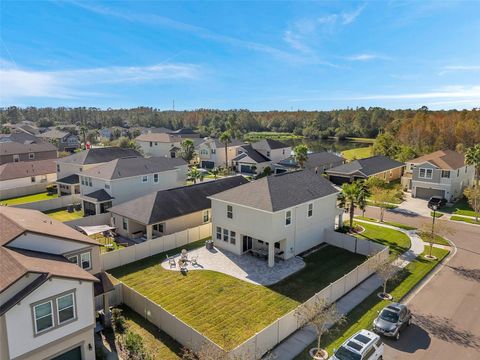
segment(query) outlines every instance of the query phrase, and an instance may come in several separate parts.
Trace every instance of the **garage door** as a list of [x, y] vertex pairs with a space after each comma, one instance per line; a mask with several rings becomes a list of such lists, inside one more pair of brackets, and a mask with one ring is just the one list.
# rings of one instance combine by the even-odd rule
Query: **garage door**
[[433, 196], [438, 196], [445, 197], [445, 192], [444, 190], [432, 189], [416, 187], [416, 197], [419, 198], [425, 199], [429, 199]]
[[82, 358], [81, 347], [79, 346], [60, 355], [52, 359], [53, 360], [81, 360]]
[[210, 161], [202, 161], [202, 168], [207, 169], [213, 169], [215, 165], [214, 162]]
[[333, 183], [337, 185], [342, 185], [343, 183], [347, 183], [351, 180], [350, 179], [349, 177], [335, 176], [331, 175], [330, 177], [329, 175], [329, 180]]

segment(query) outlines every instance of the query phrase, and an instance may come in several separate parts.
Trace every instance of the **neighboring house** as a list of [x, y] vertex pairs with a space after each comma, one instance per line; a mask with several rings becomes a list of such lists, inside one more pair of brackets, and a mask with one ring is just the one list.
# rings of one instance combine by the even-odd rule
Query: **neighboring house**
[[[199, 144], [197, 152], [198, 152], [200, 167], [207, 169], [211, 169], [221, 167], [225, 167], [225, 146], [219, 139], [209, 138]], [[232, 159], [238, 155], [239, 149], [240, 147], [245, 145], [244, 143], [238, 140], [234, 139], [227, 145], [227, 153], [229, 164], [232, 164]]]
[[444, 198], [449, 202], [453, 202], [463, 196], [463, 192], [465, 188], [473, 184], [474, 180], [475, 172], [474, 166], [469, 166], [465, 164], [465, 158], [463, 154], [450, 150], [441, 150], [420, 157], [412, 160], [408, 161], [405, 173], [402, 179], [402, 184], [407, 191], [411, 191], [413, 197], [428, 199], [433, 196], [440, 196]]
[[57, 146], [59, 151], [73, 152], [80, 147], [80, 141], [78, 136], [74, 135], [69, 132], [62, 131], [57, 129], [53, 129], [45, 132], [37, 136], [46, 139], [53, 144]]
[[30, 161], [52, 159], [57, 159], [57, 149], [54, 145], [44, 141], [38, 140], [37, 142], [33, 143], [28, 142], [24, 143], [13, 141], [4, 141], [0, 142], [0, 165], [13, 162]]
[[191, 129], [187, 128], [183, 128], [173, 131], [171, 131], [170, 134], [177, 136], [184, 139], [187, 138], [195, 139], [200, 137], [200, 134]]
[[106, 147], [104, 148], [93, 148], [75, 153], [66, 157], [60, 158], [57, 161], [57, 178], [58, 192], [60, 196], [80, 193], [80, 183], [78, 174], [80, 174], [84, 171], [96, 166], [122, 157], [135, 156], [141, 156], [138, 152], [132, 149], [115, 147]]
[[[319, 174], [323, 174], [327, 170], [344, 164], [345, 160], [343, 157], [339, 156], [334, 153], [323, 151], [325, 152], [309, 153], [308, 158], [304, 165], [305, 168]], [[280, 173], [299, 169], [299, 166], [296, 161], [293, 155], [275, 164], [275, 172]]]
[[238, 149], [238, 155], [232, 159], [232, 164], [234, 167], [236, 172], [240, 173], [251, 174], [255, 174], [262, 173], [265, 168], [272, 165], [272, 161], [267, 157], [253, 148], [252, 145], [244, 145]]
[[94, 331], [96, 322], [95, 317], [95, 296], [101, 295], [106, 300], [104, 310], [109, 311], [107, 292], [113, 290], [112, 284], [101, 270], [99, 243], [68, 226], [38, 211], [9, 207], [2, 207], [0, 213], [0, 222], [2, 230], [0, 234], [0, 310], [0, 360], [19, 359], [25, 360], [48, 359], [80, 359], [91, 360], [95, 359], [95, 348]]
[[285, 144], [279, 141], [271, 139], [263, 139], [257, 142], [252, 143], [252, 147], [263, 155], [270, 159], [274, 163], [278, 162], [287, 158], [291, 155], [292, 151], [291, 146]]
[[181, 147], [182, 138], [165, 133], [145, 133], [147, 134], [142, 134], [135, 138], [135, 142], [139, 145], [142, 151], [145, 156], [166, 157], [173, 158], [177, 158], [178, 149]]
[[123, 203], [107, 210], [112, 213], [112, 226], [116, 226], [116, 233], [131, 239], [144, 237], [148, 240], [156, 237], [178, 232], [211, 222], [211, 200], [207, 197], [249, 182], [242, 176], [234, 176], [227, 178], [155, 192]]
[[5, 134], [0, 134], [0, 142], [8, 142], [12, 141], [24, 144], [38, 143], [41, 139], [31, 134], [24, 132], [13, 132], [15, 133]]
[[304, 170], [265, 177], [220, 193], [210, 196], [212, 203], [212, 236], [217, 247], [228, 250], [238, 255], [246, 253], [251, 251], [264, 254], [268, 259], [268, 266], [274, 266], [274, 258], [288, 259], [324, 242], [324, 229], [335, 229], [335, 218], [339, 215], [339, 221], [344, 211], [336, 207], [338, 192], [329, 181], [308, 170]]
[[335, 184], [340, 185], [344, 183], [350, 183], [359, 179], [366, 179], [370, 177], [376, 177], [388, 182], [399, 179], [401, 178], [405, 165], [402, 163], [384, 156], [374, 156], [366, 158], [352, 161], [342, 165], [334, 167], [325, 171], [328, 176], [330, 181]]
[[133, 156], [116, 159], [83, 171], [79, 176], [80, 180], [80, 196], [85, 214], [92, 215], [104, 213], [111, 207], [147, 194], [154, 191], [162, 190], [185, 185], [188, 167], [184, 160], [161, 157], [144, 158], [140, 156]]
[[45, 191], [47, 186], [55, 181], [57, 177], [56, 168], [56, 162], [52, 159], [42, 160], [24, 162], [0, 164], [0, 199], [4, 199], [38, 193]]

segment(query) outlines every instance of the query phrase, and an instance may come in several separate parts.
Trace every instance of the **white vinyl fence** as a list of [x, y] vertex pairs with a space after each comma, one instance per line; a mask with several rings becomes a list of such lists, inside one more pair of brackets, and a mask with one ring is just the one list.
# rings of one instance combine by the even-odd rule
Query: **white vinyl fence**
[[[108, 302], [109, 306], [117, 306], [123, 303], [123, 283], [119, 283], [115, 285], [114, 286], [114, 290], [108, 293]], [[95, 297], [95, 303], [96, 311], [102, 310], [104, 307], [103, 294]]]
[[210, 237], [212, 225], [209, 223], [193, 228], [187, 229], [183, 231], [168, 235], [156, 238], [131, 246], [121, 249], [101, 254], [101, 261], [104, 270], [108, 270], [148, 257], [183, 246], [196, 241]]
[[72, 204], [73, 198], [72, 200], [73, 195], [67, 195], [59, 197], [45, 200], [22, 204], [12, 205], [12, 207], [28, 209], [37, 210], [42, 212], [52, 210], [63, 208], [68, 206]]
[[[326, 230], [325, 237], [327, 243], [343, 248], [349, 251], [372, 256], [354, 269], [319, 292], [295, 309], [280, 318], [229, 352], [232, 358], [260, 359], [263, 355], [297, 330], [300, 326], [296, 313], [299, 307], [321, 297], [325, 299], [329, 304], [334, 302], [346, 294], [367, 278], [374, 273], [374, 268], [370, 265], [378, 258], [386, 259], [389, 255], [389, 248], [385, 246], [366, 240], [328, 230]], [[139, 314], [175, 339], [184, 346], [197, 351], [205, 344], [215, 347], [221, 348], [203, 335], [158, 305], [129, 287], [123, 284], [123, 302]], [[126, 249], [104, 254], [104, 269], [109, 269], [167, 250], [163, 237], [138, 245], [145, 245], [134, 250], [137, 245]], [[170, 248], [181, 246], [174, 242], [175, 237], [173, 233], [168, 241]], [[205, 237], [205, 232], [202, 236], [199, 228], [197, 234], [191, 241], [195, 241]], [[131, 253], [122, 255], [123, 251], [132, 248]], [[184, 242], [185, 234], [180, 237], [180, 242]], [[108, 257], [116, 252], [115, 257]], [[208, 234], [210, 235], [211, 227], [209, 227]]]

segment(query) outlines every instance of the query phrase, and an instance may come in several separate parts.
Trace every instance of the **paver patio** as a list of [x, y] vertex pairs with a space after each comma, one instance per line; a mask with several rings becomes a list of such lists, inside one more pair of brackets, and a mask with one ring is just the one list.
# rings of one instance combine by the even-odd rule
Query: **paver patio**
[[[305, 262], [299, 257], [294, 257], [284, 261], [283, 260], [276, 262], [274, 268], [269, 268], [266, 260], [246, 254], [241, 256], [236, 255], [228, 251], [216, 248], [209, 250], [203, 247], [188, 251], [188, 259], [198, 256], [197, 261], [198, 265], [192, 265], [189, 261], [186, 268], [190, 271], [205, 270], [217, 271], [237, 278], [257, 285], [271, 285], [283, 279], [300, 270], [305, 266]], [[175, 254], [176, 267], [171, 267], [167, 259], [161, 264], [164, 269], [175, 271], [181, 271], [177, 261], [180, 259], [180, 254]]]

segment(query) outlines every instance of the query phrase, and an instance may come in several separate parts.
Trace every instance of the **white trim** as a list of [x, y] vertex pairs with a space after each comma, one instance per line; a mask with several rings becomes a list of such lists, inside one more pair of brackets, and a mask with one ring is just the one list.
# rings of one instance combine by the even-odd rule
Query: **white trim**
[[[421, 179], [433, 179], [433, 169], [429, 168], [419, 168], [418, 177]], [[424, 170], [425, 170], [425, 176], [421, 176], [421, 171]], [[429, 169], [431, 171], [431, 175], [429, 178], [427, 175]]]
[[[292, 208], [288, 209], [285, 209], [285, 227], [288, 227], [292, 225], [293, 223], [293, 213]], [[288, 217], [290, 222], [291, 223], [287, 224], [287, 219]], [[287, 217], [287, 213], [290, 213], [290, 215], [291, 216]]]
[[[34, 325], [35, 335], [40, 334], [46, 331], [55, 327], [54, 309], [53, 306], [53, 299], [50, 299], [50, 300], [37, 304], [33, 306], [34, 312], [33, 310], [34, 316]], [[50, 313], [51, 321], [52, 325], [49, 327], [38, 331], [37, 327], [37, 323], [36, 308], [41, 305], [48, 304], [46, 303], [50, 303]], [[48, 316], [49, 315], [45, 315], [45, 316], [39, 318], [44, 318]]]
[[[61, 325], [70, 321], [76, 318], [76, 312], [75, 305], [76, 307], [75, 300], [75, 296], [73, 292], [57, 297], [55, 300], [56, 302], [56, 309], [57, 315], [58, 325]], [[60, 321], [60, 317], [59, 300], [61, 298], [68, 297], [66, 296], [71, 296], [72, 300], [72, 304], [71, 306], [73, 309], [73, 317], [63, 321]], [[71, 308], [70, 307], [70, 306], [66, 308], [65, 309]]]
[[[308, 203], [307, 204], [307, 218], [309, 218], [313, 217], [314, 205], [314, 203], [312, 202]], [[312, 207], [311, 212], [312, 210], [312, 214], [310, 215], [309, 216], [310, 206]]]

